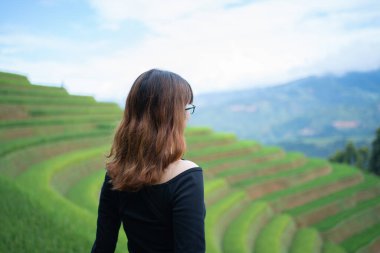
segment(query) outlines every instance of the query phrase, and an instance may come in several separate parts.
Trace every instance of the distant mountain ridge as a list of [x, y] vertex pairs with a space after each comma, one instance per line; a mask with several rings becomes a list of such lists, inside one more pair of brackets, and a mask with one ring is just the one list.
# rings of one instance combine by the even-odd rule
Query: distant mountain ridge
[[376, 128], [380, 127], [380, 70], [368, 72], [354, 72], [341, 76], [327, 75], [319, 77], [312, 76], [275, 86], [239, 91], [202, 94], [196, 97], [197, 111], [190, 121], [190, 125], [205, 125], [210, 126], [217, 130], [234, 132], [241, 138], [258, 140], [265, 144], [279, 145], [288, 150], [295, 150], [303, 152], [310, 156], [326, 157], [339, 148], [343, 147], [348, 139], [359, 145], [368, 145], [373, 138]]

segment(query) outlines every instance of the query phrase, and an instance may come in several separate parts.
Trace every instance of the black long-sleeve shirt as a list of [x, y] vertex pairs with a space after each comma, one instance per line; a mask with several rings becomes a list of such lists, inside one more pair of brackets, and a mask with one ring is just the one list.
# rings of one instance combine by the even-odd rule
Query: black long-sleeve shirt
[[128, 249], [129, 253], [158, 253], [162, 252], [169, 253], [177, 252], [186, 253], [205, 253], [205, 234], [204, 221], [206, 214], [206, 209], [204, 201], [204, 189], [203, 172], [200, 167], [194, 167], [183, 172], [166, 182], [161, 184], [147, 186], [137, 192], [121, 191], [117, 191], [111, 190], [110, 178], [106, 173], [100, 196], [97, 225], [96, 238], [92, 248], [92, 253], [103, 253], [114, 252], [116, 246], [120, 225], [122, 224], [128, 240]]

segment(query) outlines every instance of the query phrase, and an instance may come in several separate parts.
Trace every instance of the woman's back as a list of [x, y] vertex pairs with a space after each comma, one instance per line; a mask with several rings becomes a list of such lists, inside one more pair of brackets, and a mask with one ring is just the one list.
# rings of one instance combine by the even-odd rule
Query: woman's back
[[[107, 182], [110, 178], [106, 175], [105, 182], [102, 189], [104, 198], [100, 203], [106, 203], [103, 208], [111, 206], [114, 210], [109, 210], [107, 214], [119, 214], [113, 218], [115, 225], [109, 224], [107, 225], [115, 230], [117, 225], [121, 221], [128, 239], [128, 249], [130, 253], [135, 253], [142, 252], [147, 253], [152, 252], [205, 252], [204, 229], [204, 222], [206, 211], [204, 200], [203, 175], [202, 169], [192, 162], [185, 160], [180, 160], [170, 165], [166, 171], [163, 178], [159, 184], [147, 186], [136, 192], [126, 191], [115, 191], [111, 190], [111, 184]], [[93, 252], [112, 252], [116, 233], [112, 231], [104, 231], [104, 236], [109, 237], [108, 241], [110, 245], [103, 245], [95, 242]], [[99, 249], [108, 249], [105, 251]]]

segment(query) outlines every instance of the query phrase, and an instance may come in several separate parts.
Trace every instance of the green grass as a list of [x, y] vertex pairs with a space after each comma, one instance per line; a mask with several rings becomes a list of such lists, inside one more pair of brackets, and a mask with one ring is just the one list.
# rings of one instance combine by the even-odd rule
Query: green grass
[[44, 108], [34, 109], [32, 108], [27, 110], [28, 114], [33, 117], [44, 116], [68, 115], [86, 115], [107, 114], [119, 114], [121, 119], [122, 113], [122, 112], [119, 107], [115, 104], [114, 108], [110, 106], [100, 107], [94, 107], [72, 108], [63, 107], [61, 108]]
[[260, 149], [254, 152], [252, 155], [253, 158], [260, 158], [265, 157], [269, 155], [272, 155], [278, 153], [282, 153], [284, 152], [282, 148], [274, 146], [265, 146]]
[[297, 231], [294, 237], [289, 253], [319, 253], [322, 245], [322, 239], [319, 234], [317, 230], [309, 228], [302, 228]]
[[247, 162], [244, 164], [239, 164], [239, 167], [235, 166], [230, 169], [226, 170], [223, 171], [217, 174], [217, 176], [222, 177], [231, 176], [229, 175], [234, 175], [246, 172], [264, 170], [273, 167], [275, 167], [288, 164], [291, 165], [291, 163], [296, 162], [296, 161], [304, 158], [304, 156], [297, 153], [288, 153], [281, 157], [275, 159], [262, 162], [252, 162], [252, 158], [250, 157], [245, 160]]
[[4, 72], [0, 72], [0, 86], [4, 85], [23, 86], [30, 86], [30, 83], [26, 76], [10, 73]]
[[342, 247], [346, 249], [348, 253], [349, 252], [355, 252], [365, 245], [369, 244], [375, 239], [380, 237], [380, 223], [377, 223], [365, 230], [357, 234], [352, 237], [348, 238], [341, 243]]
[[99, 137], [94, 137], [92, 136], [87, 138], [81, 138], [65, 140], [61, 140], [56, 142], [48, 143], [41, 143], [37, 145], [18, 150], [14, 152], [10, 153], [5, 156], [1, 157], [1, 162], [0, 173], [9, 177], [15, 178], [29, 169], [32, 165], [40, 163], [57, 155], [60, 155], [69, 151], [78, 151], [85, 148], [103, 145], [110, 142], [108, 137], [101, 136]]
[[214, 253], [221, 252], [221, 243], [222, 239], [219, 233], [223, 232], [218, 229], [218, 225], [225, 214], [232, 208], [246, 199], [246, 194], [242, 191], [234, 191], [231, 192], [221, 200], [217, 202], [213, 205], [207, 208], [207, 211], [205, 223], [205, 231], [206, 229], [205, 237], [206, 243], [207, 253]]
[[109, 145], [82, 150], [78, 150], [71, 152], [65, 153], [59, 156], [56, 156], [50, 159], [45, 160], [41, 163], [35, 164], [17, 178], [17, 181], [22, 185], [29, 187], [36, 188], [39, 190], [44, 190], [50, 192], [52, 192], [50, 185], [53, 174], [63, 169], [71, 164], [74, 164], [80, 161], [84, 160], [89, 159], [96, 156], [100, 156], [105, 153]]
[[326, 242], [326, 244], [325, 242], [322, 249], [322, 253], [347, 253], [341, 246], [334, 244], [330, 242]]
[[220, 133], [211, 133], [213, 134], [202, 135], [196, 136], [198, 135], [193, 136], [189, 135], [191, 136], [186, 135], [186, 143], [190, 146], [196, 144], [208, 144], [209, 141], [221, 141], [232, 142], [236, 142], [236, 137], [234, 134]]
[[377, 197], [367, 200], [360, 202], [355, 206], [352, 208], [346, 209], [334, 215], [328, 217], [321, 221], [312, 225], [314, 227], [321, 231], [326, 231], [336, 226], [341, 222], [343, 222], [347, 219], [356, 215], [360, 215], [361, 212], [366, 212], [366, 210], [376, 206], [380, 203], [380, 196], [377, 196]]
[[206, 177], [205, 180], [204, 190], [205, 194], [205, 202], [207, 206], [213, 205], [215, 202], [220, 200], [221, 199], [232, 190], [225, 179], [221, 178], [220, 179], [210, 178]]
[[298, 177], [303, 177], [303, 175], [308, 173], [308, 172], [313, 170], [317, 170], [328, 165], [326, 161], [317, 159], [309, 159], [305, 164], [301, 166], [296, 168], [292, 168], [291, 170], [279, 171], [278, 172], [274, 174], [257, 177], [246, 178], [246, 179], [236, 182], [233, 185], [237, 187], [246, 187], [251, 186], [255, 184], [258, 184], [282, 178], [286, 178], [289, 182], [293, 182], [293, 185], [296, 185], [298, 181]]
[[79, 182], [84, 179], [95, 171], [99, 170], [99, 168], [105, 168], [104, 160], [105, 160], [104, 155], [96, 155], [96, 156], [80, 161], [72, 165], [65, 167], [54, 174], [51, 180], [51, 186], [63, 195], [64, 195], [75, 185]]
[[48, 91], [51, 92], [55, 92], [53, 91], [59, 92], [63, 92], [61, 91], [66, 89], [62, 87], [53, 86], [49, 86], [36, 84], [30, 84], [28, 80], [28, 84], [24, 85], [16, 85], [12, 84], [0, 83], [0, 90], [20, 91], [25, 91], [36, 90], [44, 92]]
[[253, 161], [252, 160], [252, 158], [251, 154], [241, 153], [243, 154], [238, 154], [234, 156], [230, 157], [223, 157], [216, 159], [204, 162], [201, 162], [201, 163], [205, 169], [207, 169], [211, 170], [216, 169], [220, 166], [226, 166], [226, 165], [230, 166], [234, 166], [234, 164], [244, 162], [244, 163]]
[[89, 175], [90, 176], [85, 177], [70, 188], [66, 195], [68, 199], [77, 205], [91, 212], [96, 213], [98, 205], [100, 189], [104, 180], [105, 173], [105, 169], [99, 169], [94, 172]]
[[107, 114], [95, 117], [93, 115], [82, 115], [74, 117], [72, 116], [53, 117], [33, 119], [14, 120], [0, 121], [0, 129], [4, 129], [9, 128], [25, 126], [55, 125], [70, 124], [93, 123], [112, 122], [116, 124], [119, 118], [117, 114], [112, 114], [108, 115]]
[[224, 179], [220, 178], [218, 178], [214, 179], [208, 180], [204, 182], [204, 190], [205, 196], [206, 196], [219, 189], [225, 187], [229, 187]]
[[29, 97], [38, 97], [45, 98], [46, 96], [53, 97], [62, 98], [66, 98], [70, 96], [65, 89], [61, 88], [47, 89], [34, 89], [34, 85], [28, 86], [31, 88], [27, 89], [23, 88], [24, 89], [10, 89], [9, 87], [5, 87], [0, 85], [0, 96], [5, 97], [23, 97], [23, 95], [26, 99]]
[[186, 128], [185, 129], [185, 136], [191, 137], [200, 136], [206, 136], [213, 133], [213, 131], [208, 127], [188, 127]]
[[216, 146], [206, 147], [199, 150], [189, 150], [186, 154], [186, 156], [192, 159], [196, 159], [198, 157], [204, 157], [211, 154], [229, 153], [230, 152], [242, 150], [250, 150], [259, 147], [257, 143], [253, 141], [239, 141], [241, 142], [237, 142], [220, 146]]
[[70, 125], [66, 124], [62, 125], [48, 125], [40, 126], [36, 125], [26, 126], [21, 126], [9, 128], [3, 131], [0, 131], [0, 141], [1, 145], [11, 142], [16, 141], [19, 139], [48, 135], [55, 135], [56, 133], [60, 133], [79, 132], [85, 130], [89, 131], [93, 131], [96, 129], [109, 130], [109, 134], [111, 135], [114, 128], [115, 128], [116, 124], [111, 122], [97, 122], [93, 123], [89, 122], [84, 122], [80, 124], [74, 124]]
[[96, 137], [105, 136], [109, 136], [111, 141], [111, 136], [108, 130], [101, 130], [89, 131], [85, 129], [77, 132], [71, 132], [62, 134], [50, 135], [45, 135], [18, 139], [4, 143], [3, 142], [0, 148], [0, 156], [3, 156], [9, 153], [32, 146], [34, 146], [45, 143], [53, 143], [62, 140], [67, 140], [81, 138]]
[[4, 104], [33, 105], [47, 105], [45, 106], [54, 105], [70, 105], [74, 104], [79, 105], [92, 105], [96, 103], [95, 99], [93, 97], [89, 96], [79, 96], [55, 97], [51, 97], [53, 98], [47, 97], [28, 97], [20, 95], [14, 96], [1, 96], [0, 99], [0, 104]]
[[[34, 253], [47, 252], [45, 253], [89, 252], [94, 238], [95, 224], [95, 217], [88, 219], [89, 215], [75, 215], [71, 212], [66, 212], [67, 216], [63, 219], [57, 215], [64, 206], [60, 205], [54, 206], [58, 203], [51, 202], [43, 195], [35, 194], [31, 194], [31, 191], [19, 186], [8, 180], [0, 176], [0, 221], [1, 225], [0, 234], [0, 252], [15, 253], [23, 252]], [[76, 224], [84, 226], [81, 231], [77, 229]], [[80, 220], [85, 217], [86, 223]]]
[[223, 252], [248, 253], [252, 251], [252, 247], [259, 231], [263, 225], [265, 225], [263, 221], [269, 218], [273, 214], [266, 202], [252, 202], [236, 219], [232, 221], [227, 230], [224, 236], [223, 243]]
[[370, 175], [365, 175], [363, 182], [358, 184], [333, 193], [321, 198], [319, 198], [306, 204], [290, 209], [286, 211], [289, 215], [297, 216], [304, 213], [311, 212], [326, 205], [336, 202], [342, 203], [343, 208], [345, 206], [344, 202], [349, 200], [351, 198], [357, 193], [362, 191], [371, 190], [380, 190], [380, 181], [377, 177]]
[[[374, 248], [378, 248], [379, 246], [380, 240], [380, 236], [378, 236], [374, 238], [367, 243], [366, 243], [361, 247], [357, 250], [356, 249], [356, 253], [363, 253], [374, 252]], [[378, 231], [378, 228], [377, 229]]]
[[[53, 175], [64, 168], [76, 163], [96, 156], [100, 156], [109, 145], [78, 151], [75, 151], [51, 158], [32, 166], [17, 178], [17, 183], [24, 188], [29, 190], [32, 196], [40, 201], [51, 214], [51, 216], [58, 220], [70, 230], [76, 230], [79, 234], [87, 237], [89, 242], [94, 239], [96, 228], [96, 215], [78, 206], [61, 195], [50, 186]], [[90, 248], [91, 245], [83, 242], [83, 247]], [[125, 247], [120, 243], [118, 247]]]
[[267, 195], [259, 199], [267, 201], [273, 201], [278, 200], [285, 197], [304, 192], [311, 189], [334, 183], [346, 178], [354, 176], [359, 176], [362, 174], [358, 170], [348, 166], [342, 165], [332, 165], [332, 169], [331, 173], [322, 177], [317, 178], [313, 180], [302, 184], [289, 187], [280, 191], [275, 192]]
[[268, 224], [268, 225], [263, 228], [259, 234], [256, 241], [255, 246], [254, 252], [259, 253], [281, 253], [287, 251], [287, 246], [284, 242], [284, 237], [291, 237], [293, 232], [295, 228], [295, 224], [290, 216], [282, 214], [283, 215], [278, 215], [273, 218]]

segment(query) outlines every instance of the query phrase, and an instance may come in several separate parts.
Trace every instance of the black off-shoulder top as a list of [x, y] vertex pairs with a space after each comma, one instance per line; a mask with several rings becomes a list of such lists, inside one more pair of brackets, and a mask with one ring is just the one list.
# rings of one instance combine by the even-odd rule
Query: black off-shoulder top
[[93, 253], [97, 252], [108, 253], [114, 252], [116, 245], [121, 224], [122, 224], [128, 240], [128, 249], [129, 253], [171, 253], [175, 252], [188, 253], [205, 253], [205, 234], [204, 221], [206, 214], [206, 208], [204, 200], [204, 189], [203, 172], [201, 167], [193, 167], [179, 174], [165, 183], [152, 185], [147, 186], [136, 192], [120, 191], [111, 190], [112, 186], [109, 182], [110, 178], [106, 173], [100, 195], [97, 224], [96, 238], [91, 251]]

